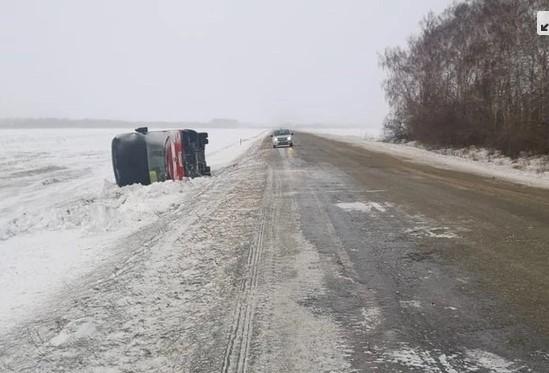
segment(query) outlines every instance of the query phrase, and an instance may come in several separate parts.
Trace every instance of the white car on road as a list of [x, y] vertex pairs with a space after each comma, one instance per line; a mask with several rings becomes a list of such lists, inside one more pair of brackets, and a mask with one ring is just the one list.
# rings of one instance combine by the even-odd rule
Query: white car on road
[[277, 129], [279, 130], [275, 130], [271, 136], [272, 138], [272, 144], [273, 148], [276, 148], [282, 146], [286, 146], [293, 147], [293, 132], [287, 129]]

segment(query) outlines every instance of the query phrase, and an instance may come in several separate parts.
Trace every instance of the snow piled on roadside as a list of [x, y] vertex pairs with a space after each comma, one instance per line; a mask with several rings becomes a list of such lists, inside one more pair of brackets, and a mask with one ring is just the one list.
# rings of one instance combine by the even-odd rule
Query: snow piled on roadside
[[454, 148], [430, 149], [426, 148], [414, 142], [409, 142], [404, 145], [412, 146], [431, 151], [444, 155], [453, 156], [479, 162], [493, 164], [497, 166], [503, 166], [533, 174], [543, 174], [549, 172], [549, 156], [545, 155], [529, 155], [525, 153], [521, 154], [518, 158], [514, 159], [504, 155], [500, 151], [483, 148], [473, 146], [465, 148], [452, 149]]
[[152, 184], [148, 186], [135, 185], [119, 188], [115, 184], [105, 181], [104, 187], [99, 192], [84, 191], [79, 195], [59, 195], [57, 200], [36, 200], [13, 211], [9, 217], [3, 216], [0, 228], [0, 319], [0, 331], [31, 314], [49, 295], [70, 287], [71, 282], [80, 276], [90, 272], [99, 264], [115, 254], [113, 250], [116, 243], [156, 220], [159, 216], [177, 208], [179, 200], [211, 180], [204, 178], [185, 182], [169, 182]]
[[494, 178], [538, 188], [549, 188], [549, 156], [529, 156], [525, 154], [515, 160], [503, 155], [499, 152], [481, 148], [472, 147], [460, 149], [441, 149], [433, 150], [427, 149], [414, 142], [400, 144], [382, 142], [377, 139], [368, 136], [364, 129], [355, 129], [355, 134], [349, 129], [333, 130], [328, 132], [321, 130], [309, 131], [322, 136], [327, 137], [359, 146], [371, 151], [388, 154], [402, 158], [408, 161], [421, 164]]
[[92, 271], [97, 265], [111, 257], [116, 243], [154, 221], [160, 216], [176, 208], [184, 197], [215, 181], [215, 174], [249, 149], [266, 132], [258, 129], [208, 129], [210, 142], [207, 146], [207, 159], [211, 164], [214, 177], [189, 180], [185, 182], [171, 182], [157, 183], [147, 186], [135, 185], [119, 188], [115, 185], [111, 162], [110, 143], [113, 136], [128, 130], [122, 129], [47, 129], [43, 130], [0, 130], [0, 164], [2, 171], [0, 178], [0, 289], [0, 332], [31, 315], [51, 294], [70, 286], [71, 281]]
[[263, 129], [211, 129], [202, 129], [198, 131], [204, 131], [209, 133], [209, 143], [206, 147], [206, 158], [209, 165], [214, 172], [219, 169], [226, 166], [235, 161], [238, 157], [244, 153], [258, 140], [268, 135], [269, 130]]

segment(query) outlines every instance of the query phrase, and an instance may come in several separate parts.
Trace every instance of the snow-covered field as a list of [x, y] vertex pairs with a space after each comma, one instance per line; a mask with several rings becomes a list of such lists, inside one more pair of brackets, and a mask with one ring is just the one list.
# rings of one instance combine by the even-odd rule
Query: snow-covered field
[[72, 280], [93, 270], [95, 266], [113, 255], [112, 249], [116, 242], [138, 230], [175, 206], [184, 195], [213, 182], [222, 168], [230, 164], [267, 133], [263, 129], [208, 129], [209, 143], [206, 148], [206, 155], [214, 176], [210, 178], [200, 178], [185, 182], [166, 182], [145, 186], [135, 185], [119, 188], [115, 185], [110, 156], [110, 143], [113, 136], [129, 130], [123, 129], [42, 129], [38, 130], [0, 130], [0, 164], [2, 171], [0, 184], [0, 332], [31, 315], [53, 293], [69, 286]]
[[511, 159], [497, 152], [478, 148], [429, 150], [414, 142], [399, 144], [380, 142], [363, 129], [344, 129], [313, 130], [309, 131], [321, 135], [329, 135], [333, 138], [366, 148], [371, 151], [397, 156], [412, 162], [429, 165], [435, 167], [476, 174], [481, 176], [490, 177], [524, 185], [541, 188], [549, 188], [549, 157], [539, 156], [532, 157], [524, 156], [517, 159]]

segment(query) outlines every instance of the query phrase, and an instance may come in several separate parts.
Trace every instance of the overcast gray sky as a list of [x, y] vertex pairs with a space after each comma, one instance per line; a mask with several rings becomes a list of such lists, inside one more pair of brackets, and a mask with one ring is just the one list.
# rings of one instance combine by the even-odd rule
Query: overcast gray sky
[[440, 12], [449, 4], [449, 0], [268, 0], [161, 0], [157, 1], [133, 0], [0, 0], [0, 117], [35, 117], [100, 118], [134, 120], [208, 120], [212, 118], [234, 118], [242, 121], [274, 123], [281, 121], [322, 122], [379, 127], [387, 109], [381, 85], [383, 74], [378, 65], [377, 54], [387, 46], [403, 45], [409, 34], [417, 31], [419, 21], [430, 10]]

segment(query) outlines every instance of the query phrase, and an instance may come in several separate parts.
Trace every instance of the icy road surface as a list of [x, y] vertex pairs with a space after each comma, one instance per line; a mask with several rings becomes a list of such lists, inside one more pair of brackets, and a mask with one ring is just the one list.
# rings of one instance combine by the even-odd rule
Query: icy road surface
[[[16, 324], [0, 335], [0, 371], [29, 372], [278, 372], [549, 372], [549, 251], [549, 192], [448, 170], [437, 169], [308, 134], [296, 134], [296, 148], [271, 149], [269, 140], [255, 143], [233, 166], [219, 169], [214, 177], [197, 181], [180, 193], [175, 186], [168, 186], [175, 197], [136, 230], [118, 239], [109, 256], [85, 273], [72, 279], [28, 318]], [[125, 201], [115, 211], [140, 204], [138, 198]]]

